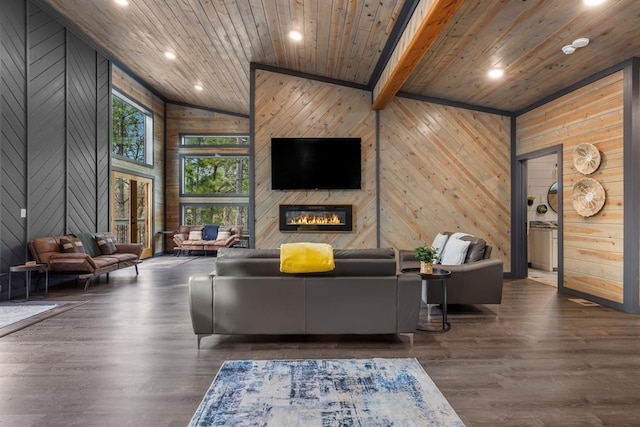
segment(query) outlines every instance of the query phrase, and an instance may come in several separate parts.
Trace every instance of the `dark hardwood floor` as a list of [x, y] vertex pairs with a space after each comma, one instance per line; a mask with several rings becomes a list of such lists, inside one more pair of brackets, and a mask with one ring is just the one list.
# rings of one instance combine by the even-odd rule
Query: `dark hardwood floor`
[[213, 258], [165, 258], [166, 264], [157, 258], [143, 262], [137, 281], [133, 268], [112, 273], [109, 282], [92, 283], [87, 293], [73, 284], [54, 286], [48, 300], [89, 301], [85, 304], [0, 339], [0, 426], [186, 426], [223, 361], [234, 359], [416, 357], [467, 426], [535, 426], [640, 425], [640, 317], [597, 306], [588, 308], [569, 300], [569, 296], [557, 294], [555, 288], [527, 280], [505, 282], [503, 303], [497, 317], [490, 307], [466, 307], [450, 313], [451, 331], [444, 334], [416, 333], [414, 349], [409, 348], [407, 337], [385, 336], [347, 337], [205, 337], [198, 351], [188, 315], [188, 275], [212, 270]]

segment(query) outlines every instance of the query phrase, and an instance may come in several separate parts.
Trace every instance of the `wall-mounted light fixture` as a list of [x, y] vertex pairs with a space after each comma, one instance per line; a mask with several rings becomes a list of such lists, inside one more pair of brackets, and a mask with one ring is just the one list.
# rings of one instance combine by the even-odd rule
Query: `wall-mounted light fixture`
[[582, 37], [584, 38], [579, 38], [575, 40], [571, 44], [563, 46], [562, 48], [562, 52], [568, 55], [574, 53], [576, 49], [581, 48], [582, 48], [588, 45], [590, 41], [588, 38]]

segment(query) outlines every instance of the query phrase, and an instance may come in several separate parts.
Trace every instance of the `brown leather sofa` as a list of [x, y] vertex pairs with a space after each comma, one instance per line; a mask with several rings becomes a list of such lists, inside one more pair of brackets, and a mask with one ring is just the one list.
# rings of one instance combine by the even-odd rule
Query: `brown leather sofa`
[[182, 225], [173, 238], [176, 250], [176, 255], [188, 254], [192, 251], [202, 251], [206, 257], [207, 252], [216, 252], [220, 249], [230, 247], [239, 242], [243, 231], [242, 226], [222, 226], [218, 227], [218, 232], [229, 232], [229, 237], [222, 239], [216, 239], [217, 235], [214, 237], [205, 239], [206, 235], [198, 239], [189, 238], [190, 234], [193, 236], [192, 232], [203, 233], [206, 226], [192, 226]]
[[280, 272], [280, 249], [225, 249], [219, 249], [215, 265], [216, 270], [209, 275], [190, 276], [190, 311], [193, 329], [199, 346], [202, 337], [214, 334], [268, 334], [278, 335], [289, 334], [302, 335], [321, 334], [325, 335], [344, 334], [408, 334], [412, 344], [420, 309], [420, 278], [413, 274], [397, 274], [395, 252], [393, 248], [369, 249], [334, 249], [335, 270], [322, 273], [289, 274]]
[[94, 277], [106, 274], [108, 279], [108, 272], [133, 266], [138, 275], [137, 265], [143, 248], [141, 244], [123, 244], [113, 243], [116, 251], [107, 255], [102, 254], [97, 242], [106, 239], [116, 242], [111, 233], [82, 233], [79, 237], [83, 244], [82, 251], [68, 253], [64, 252], [63, 244], [76, 236], [60, 236], [36, 238], [28, 243], [28, 247], [34, 260], [39, 263], [43, 263], [48, 265], [49, 272], [74, 276], [78, 279], [85, 280], [84, 291], [88, 289], [89, 282]]

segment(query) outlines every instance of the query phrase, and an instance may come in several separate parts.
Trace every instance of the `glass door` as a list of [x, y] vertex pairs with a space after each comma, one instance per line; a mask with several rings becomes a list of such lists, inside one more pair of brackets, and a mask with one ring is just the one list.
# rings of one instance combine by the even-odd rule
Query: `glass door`
[[151, 211], [153, 188], [153, 180], [119, 172], [113, 172], [112, 179], [112, 219], [111, 229], [118, 243], [143, 243], [143, 252], [141, 258], [147, 258], [153, 256]]

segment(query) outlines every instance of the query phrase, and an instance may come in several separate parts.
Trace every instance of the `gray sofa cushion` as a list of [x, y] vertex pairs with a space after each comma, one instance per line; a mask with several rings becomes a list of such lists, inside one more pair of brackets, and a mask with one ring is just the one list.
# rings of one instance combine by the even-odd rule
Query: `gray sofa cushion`
[[485, 240], [474, 236], [464, 236], [459, 239], [470, 242], [464, 262], [464, 263], [468, 263], [478, 261], [485, 258], [485, 251], [487, 246]]
[[356, 259], [360, 258], [375, 259], [395, 259], [395, 252], [393, 248], [369, 248], [365, 249], [334, 249], [334, 259]]
[[395, 257], [390, 259], [370, 258], [362, 257], [360, 258], [334, 258], [335, 269], [331, 271], [322, 273], [313, 273], [305, 274], [308, 276], [345, 277], [368, 276], [396, 276], [396, 262]]
[[279, 260], [280, 253], [279, 249], [258, 249], [236, 248], [222, 248], [218, 250], [217, 259], [224, 258], [244, 259], [247, 258], [278, 258]]
[[[366, 249], [334, 249], [334, 259], [356, 259], [360, 258], [389, 259], [395, 259], [395, 252], [393, 248], [368, 248]], [[239, 258], [279, 258], [280, 254], [280, 249], [257, 249], [235, 248], [221, 248], [218, 253], [218, 258], [222, 257]]]
[[[329, 272], [321, 273], [312, 273], [300, 274], [304, 276], [325, 276], [329, 277], [346, 276], [393, 276], [397, 273], [394, 248], [356, 249], [352, 250], [344, 249], [334, 250], [335, 269]], [[216, 262], [216, 276], [238, 276], [242, 277], [255, 276], [291, 276], [291, 274], [280, 272], [280, 249], [260, 249], [224, 248], [219, 250]]]

